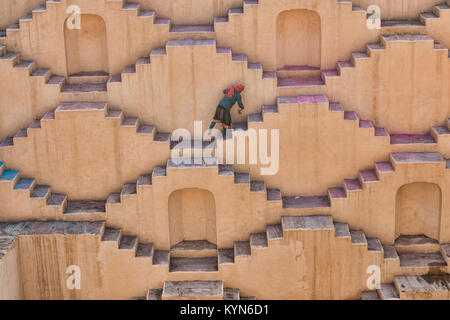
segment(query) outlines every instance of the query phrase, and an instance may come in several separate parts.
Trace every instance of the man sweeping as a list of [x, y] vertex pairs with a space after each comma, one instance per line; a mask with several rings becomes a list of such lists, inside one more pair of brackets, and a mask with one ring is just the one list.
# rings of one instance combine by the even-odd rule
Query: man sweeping
[[237, 101], [239, 108], [239, 114], [241, 114], [244, 107], [242, 101], [241, 92], [244, 90], [245, 86], [241, 84], [236, 84], [238, 85], [231, 86], [225, 89], [223, 92], [225, 96], [222, 99], [216, 109], [216, 111], [210, 126], [209, 129], [212, 130], [217, 123], [222, 123], [223, 127], [223, 133], [226, 137], [226, 129], [232, 129], [232, 124], [231, 115], [230, 111]]

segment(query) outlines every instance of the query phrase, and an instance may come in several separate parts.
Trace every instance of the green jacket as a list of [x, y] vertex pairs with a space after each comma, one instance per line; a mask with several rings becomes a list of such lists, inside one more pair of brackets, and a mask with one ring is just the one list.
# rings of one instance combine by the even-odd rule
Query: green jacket
[[[242, 98], [240, 93], [236, 91], [235, 91], [233, 96], [231, 98], [227, 98], [226, 96], [223, 97], [219, 104], [220, 105], [224, 107], [228, 110], [231, 111], [231, 109], [234, 105], [237, 102], [240, 108], [244, 110], [244, 106], [242, 102]], [[226, 94], [226, 89], [222, 92], [225, 94]]]

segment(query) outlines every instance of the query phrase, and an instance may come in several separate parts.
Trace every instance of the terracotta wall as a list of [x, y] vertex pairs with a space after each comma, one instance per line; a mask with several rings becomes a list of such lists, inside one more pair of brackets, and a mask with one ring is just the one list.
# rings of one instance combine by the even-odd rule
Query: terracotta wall
[[16, 240], [12, 240], [12, 243], [8, 250], [3, 254], [5, 255], [0, 255], [0, 300], [19, 300], [24, 298], [23, 287], [22, 279], [20, 270], [21, 264], [20, 256], [19, 251], [19, 242], [16, 238]]

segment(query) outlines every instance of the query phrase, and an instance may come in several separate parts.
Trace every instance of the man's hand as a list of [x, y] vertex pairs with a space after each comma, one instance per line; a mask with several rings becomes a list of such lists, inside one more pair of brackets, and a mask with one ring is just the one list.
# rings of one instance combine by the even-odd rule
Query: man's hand
[[239, 114], [242, 114], [243, 109], [239, 109], [238, 113], [239, 111]]

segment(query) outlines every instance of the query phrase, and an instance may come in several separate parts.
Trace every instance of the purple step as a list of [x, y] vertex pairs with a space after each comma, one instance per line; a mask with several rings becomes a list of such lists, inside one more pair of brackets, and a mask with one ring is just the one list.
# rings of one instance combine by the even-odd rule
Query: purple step
[[254, 114], [249, 114], [247, 119], [248, 123], [259, 123], [263, 122], [263, 117], [262, 113], [258, 113]]
[[218, 166], [219, 176], [234, 176], [234, 172], [233, 167], [232, 165], [220, 165]]
[[136, 63], [136, 66], [141, 65], [147, 65], [151, 63], [151, 61], [150, 57], [139, 57]]
[[334, 226], [333, 221], [331, 216], [327, 215], [316, 215], [312, 216], [282, 216], [282, 226], [284, 231], [295, 230], [334, 230]]
[[136, 188], [136, 184], [134, 183], [126, 183], [128, 184], [124, 184], [121, 193], [121, 195], [132, 195], [137, 193]]
[[136, 236], [124, 235], [121, 239], [119, 243], [119, 250], [134, 250], [137, 244], [138, 239], [137, 238]]
[[321, 77], [290, 77], [288, 78], [278, 78], [278, 87], [306, 87], [317, 86], [321, 86], [326, 85]]
[[329, 188], [328, 191], [329, 198], [332, 199], [346, 198], [347, 197], [346, 194], [345, 189], [340, 187], [332, 187], [334, 188]]
[[108, 109], [107, 111], [106, 118], [113, 118], [120, 119], [122, 117], [123, 113], [123, 111], [121, 110], [116, 110]]
[[383, 247], [384, 255], [384, 259], [395, 259], [393, 260], [399, 259], [398, 253], [397, 252], [394, 246], [390, 245], [382, 245]]
[[234, 176], [234, 183], [237, 184], [250, 184], [250, 177], [248, 173], [236, 173], [235, 171]]
[[391, 153], [391, 156], [394, 161], [398, 163], [428, 163], [445, 162], [445, 161], [439, 153], [433, 152], [393, 152], [395, 153]]
[[346, 190], [351, 191], [358, 191], [363, 189], [361, 184], [359, 180], [360, 179], [344, 179], [344, 185]]
[[347, 120], [358, 120], [358, 118], [357, 114], [353, 111], [345, 111], [344, 114], [344, 119]]
[[153, 134], [155, 130], [155, 126], [151, 125], [149, 125], [141, 124], [138, 129], [137, 132], [138, 134], [142, 134], [151, 135]]
[[377, 162], [376, 161], [375, 166], [380, 173], [385, 173], [394, 172], [394, 169], [391, 163], [389, 162]]
[[157, 18], [154, 20], [154, 24], [157, 25], [169, 25], [170, 23], [170, 19], [166, 18]]
[[248, 241], [238, 241], [234, 243], [234, 249], [235, 255], [236, 257], [241, 256], [250, 256], [251, 254], [251, 249], [250, 242]]
[[214, 20], [214, 24], [219, 23], [227, 23], [229, 20], [227, 16], [225, 17], [216, 17]]
[[33, 77], [44, 77], [48, 75], [50, 71], [50, 69], [48, 68], [40, 68], [36, 70], [30, 75]]
[[154, 17], [155, 15], [155, 11], [151, 10], [140, 10], [138, 14], [139, 17]]
[[359, 123], [359, 127], [362, 128], [374, 128], [374, 127], [371, 121], [367, 120], [360, 120]]
[[120, 229], [110, 228], [105, 228], [101, 241], [116, 242], [120, 240], [121, 232], [121, 230]]
[[161, 143], [169, 142], [171, 134], [170, 133], [158, 132], [157, 132], [154, 137], [154, 141], [157, 142], [163, 142]]
[[173, 257], [175, 258], [170, 258], [169, 272], [218, 272], [218, 258], [216, 257], [187, 258], [177, 258]]
[[78, 84], [65, 84], [61, 90], [61, 92], [70, 93], [80, 93], [99, 92], [105, 92], [107, 91], [107, 87], [106, 83], [80, 83]]
[[434, 139], [431, 135], [427, 134], [393, 134], [395, 135], [391, 135], [391, 144], [423, 144], [436, 143]]
[[360, 172], [361, 181], [363, 182], [370, 182], [379, 181], [378, 177], [375, 171], [373, 170], [363, 170], [361, 171]]
[[88, 213], [105, 213], [106, 211], [105, 206], [106, 202], [102, 200], [75, 200], [77, 201], [69, 200], [71, 201], [67, 201], [67, 205], [64, 212], [65, 214]]
[[216, 40], [214, 39], [202, 39], [198, 40], [186, 39], [181, 39], [177, 40], [170, 40], [168, 41], [166, 46], [169, 47], [189, 46], [216, 46]]
[[158, 266], [165, 266], [169, 265], [169, 251], [165, 251], [155, 250], [153, 255], [153, 259], [152, 264]]
[[330, 102], [329, 105], [329, 111], [334, 112], [344, 112], [344, 110], [341, 104], [339, 103], [334, 102]]
[[280, 239], [283, 238], [283, 229], [281, 224], [276, 224], [274, 225], [268, 225], [266, 228], [267, 239], [270, 240]]
[[62, 206], [65, 202], [67, 198], [68, 197], [64, 194], [53, 193], [55, 194], [51, 194], [47, 201], [47, 205], [50, 206]]
[[122, 121], [121, 125], [123, 126], [130, 127], [136, 127], [138, 125], [139, 121], [140, 120], [136, 117], [125, 117]]
[[24, 138], [28, 137], [27, 130], [27, 128], [25, 128], [20, 130], [15, 134], [14, 139], [20, 138]]
[[105, 102], [63, 102], [57, 107], [56, 111], [81, 111], [100, 110], [104, 109], [107, 107], [107, 103]]
[[267, 233], [254, 233], [250, 235], [250, 244], [251, 248], [264, 248], [268, 247]]
[[9, 147], [14, 145], [13, 139], [14, 137], [10, 136], [12, 137], [7, 137], [0, 143], [0, 147]]
[[39, 119], [37, 119], [33, 120], [33, 121], [28, 128], [29, 129], [40, 129], [41, 127], [41, 123]]
[[116, 204], [120, 203], [120, 193], [111, 193], [108, 197], [106, 203], [107, 204]]
[[137, 186], [151, 186], [152, 184], [152, 174], [146, 174], [144, 175], [140, 175], [137, 181]]
[[136, 65], [130, 65], [128, 66], [127, 66], [122, 70], [122, 74], [127, 74], [136, 73]]
[[331, 206], [328, 196], [286, 196], [282, 197], [283, 201], [283, 208], [287, 209], [290, 208], [294, 209], [309, 208], [323, 208]]
[[229, 10], [229, 15], [239, 14], [243, 14], [244, 12], [243, 8], [232, 8], [230, 9]]
[[47, 197], [49, 194], [51, 189], [50, 186], [42, 185], [37, 185], [33, 188], [33, 192], [31, 194], [31, 198], [47, 198]]
[[52, 85], [60, 85], [64, 83], [65, 81], [65, 77], [61, 76], [52, 75], [48, 81], [47, 80], [47, 84]]
[[203, 24], [199, 24], [197, 25], [171, 25], [170, 28], [170, 32], [179, 33], [210, 33], [214, 32], [214, 25]]
[[158, 177], [162, 177], [167, 176], [167, 170], [165, 166], [156, 166], [153, 171], [152, 174], [152, 178]]
[[234, 252], [234, 248], [232, 249], [219, 249], [218, 252], [218, 264], [231, 264], [235, 262], [234, 257], [235, 257]]
[[276, 105], [263, 105], [262, 109], [262, 113], [265, 114], [273, 114], [278, 113], [278, 106]]
[[33, 186], [35, 182], [35, 180], [31, 178], [21, 178], [16, 184], [14, 187], [14, 190], [30, 190]]
[[135, 10], [139, 9], [140, 4], [139, 3], [131, 2], [125, 2], [123, 5], [123, 9], [126, 10]]
[[250, 188], [251, 192], [266, 192], [266, 185], [264, 181], [251, 181], [250, 183], [251, 187]]
[[267, 192], [267, 201], [282, 201], [282, 197], [281, 192], [279, 189], [268, 189]]
[[375, 136], [389, 136], [389, 134], [385, 128], [375, 128]]

